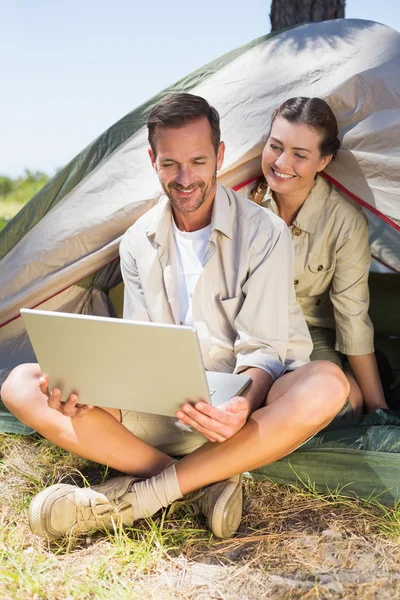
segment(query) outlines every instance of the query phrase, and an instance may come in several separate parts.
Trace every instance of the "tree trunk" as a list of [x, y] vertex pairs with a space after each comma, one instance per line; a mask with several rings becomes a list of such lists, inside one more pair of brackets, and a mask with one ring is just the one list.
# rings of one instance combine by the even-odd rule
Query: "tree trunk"
[[272, 0], [270, 17], [271, 23], [271, 31], [275, 31], [302, 23], [307, 22], [330, 20], [340, 18], [344, 18], [345, 4], [345, 0]]

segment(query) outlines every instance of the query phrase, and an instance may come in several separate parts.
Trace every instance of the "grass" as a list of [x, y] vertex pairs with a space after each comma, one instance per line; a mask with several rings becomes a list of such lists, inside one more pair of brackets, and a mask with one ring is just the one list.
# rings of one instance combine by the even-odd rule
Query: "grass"
[[27, 512], [31, 498], [46, 486], [59, 481], [80, 485], [100, 483], [105, 477], [116, 475], [104, 468], [64, 452], [41, 438], [0, 435], [0, 599], [56, 600], [69, 598], [90, 599], [120, 599], [153, 598], [158, 600], [181, 599], [247, 599], [271, 598], [275, 600], [320, 599], [347, 599], [400, 598], [399, 539], [400, 507], [387, 508], [375, 503], [341, 497], [339, 489], [324, 495], [317, 493], [311, 483], [306, 490], [266, 482], [246, 481], [244, 515], [238, 536], [222, 542], [212, 536], [201, 519], [195, 520], [183, 511], [171, 521], [162, 514], [151, 520], [137, 522], [133, 527], [76, 539], [67, 539], [51, 543], [32, 535], [27, 524]]

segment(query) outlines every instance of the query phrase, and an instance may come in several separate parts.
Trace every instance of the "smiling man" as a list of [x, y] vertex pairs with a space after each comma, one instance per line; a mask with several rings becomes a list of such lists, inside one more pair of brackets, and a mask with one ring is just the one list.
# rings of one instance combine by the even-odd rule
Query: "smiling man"
[[[211, 212], [216, 190], [216, 173], [222, 164], [224, 156], [224, 143], [211, 139], [208, 144], [204, 144], [204, 140], [210, 137], [210, 122], [206, 119], [202, 119], [188, 126], [174, 129], [156, 128], [149, 122], [149, 128], [153, 127], [153, 133], [148, 136], [151, 146], [149, 153], [152, 164], [159, 177], [163, 189], [171, 204], [175, 218], [188, 213], [196, 213], [196, 218], [206, 217], [211, 222]], [[177, 148], [181, 149], [177, 156]], [[190, 219], [195, 218], [192, 214]]]
[[[265, 465], [289, 453], [330, 422], [341, 409], [348, 394], [348, 383], [338, 366], [324, 361], [308, 363], [312, 343], [294, 293], [291, 239], [283, 220], [216, 182], [216, 174], [224, 159], [224, 144], [220, 141], [219, 114], [203, 98], [186, 93], [168, 97], [153, 109], [148, 121], [150, 158], [166, 196], [125, 233], [120, 249], [122, 274], [125, 282], [124, 317], [134, 320], [193, 325], [197, 328], [205, 369], [212, 371], [247, 373], [253, 381], [243, 394], [216, 408], [198, 400], [183, 405], [174, 418], [110, 409], [81, 407], [75, 394], [61, 404], [59, 390], [48, 391], [48, 384], [37, 365], [21, 365], [12, 372], [2, 389], [2, 400], [18, 418], [64, 449], [128, 474], [95, 487], [82, 489], [65, 483], [51, 486], [35, 496], [30, 508], [31, 530], [44, 537], [56, 538], [73, 531], [83, 534], [94, 529], [109, 528], [116, 522], [129, 525], [175, 502], [195, 505], [203, 512], [214, 534], [225, 539], [235, 533], [240, 523], [242, 507], [241, 473]], [[174, 457], [184, 456], [178, 463]]]

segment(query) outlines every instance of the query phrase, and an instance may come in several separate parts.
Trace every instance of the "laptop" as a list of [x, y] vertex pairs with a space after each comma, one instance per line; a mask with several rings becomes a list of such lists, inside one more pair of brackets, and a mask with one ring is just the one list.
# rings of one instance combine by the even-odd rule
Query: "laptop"
[[79, 403], [106, 407], [132, 410], [168, 416], [173, 416], [186, 400], [195, 401], [200, 398], [216, 407], [239, 394], [250, 384], [251, 378], [244, 374], [233, 374], [206, 372], [203, 365], [199, 341], [196, 330], [191, 327], [166, 324], [147, 323], [104, 317], [25, 309], [21, 309], [21, 314], [41, 370], [49, 379], [50, 389], [59, 388], [62, 393], [61, 400], [65, 401], [71, 393], [77, 393]]

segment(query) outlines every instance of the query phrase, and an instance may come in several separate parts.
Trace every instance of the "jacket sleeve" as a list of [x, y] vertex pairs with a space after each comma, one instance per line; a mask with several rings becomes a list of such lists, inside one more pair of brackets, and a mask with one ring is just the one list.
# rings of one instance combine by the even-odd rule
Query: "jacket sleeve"
[[124, 294], [123, 317], [125, 319], [148, 322], [150, 320], [145, 301], [144, 295], [139, 276], [132, 243], [130, 241], [130, 231], [128, 230], [123, 237], [120, 244], [120, 257], [121, 271], [124, 283]]
[[354, 218], [344, 235], [336, 252], [336, 262], [334, 275], [330, 292], [330, 296], [333, 307], [336, 327], [336, 344], [335, 349], [345, 354], [354, 355], [368, 354], [374, 352], [373, 337], [373, 327], [368, 314], [369, 302], [369, 296], [368, 279], [370, 263], [370, 254], [368, 226], [365, 216], [360, 212]]
[[274, 380], [284, 373], [286, 368], [294, 368], [308, 362], [312, 346], [305, 320], [296, 299], [293, 284], [293, 247], [288, 229], [283, 221], [274, 226], [271, 236], [264, 235], [253, 244], [249, 275], [242, 289], [245, 299], [235, 321], [236, 330], [238, 334], [235, 344], [235, 349], [237, 360], [235, 372], [239, 372], [249, 367], [257, 367], [269, 373]]

